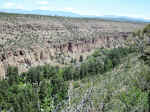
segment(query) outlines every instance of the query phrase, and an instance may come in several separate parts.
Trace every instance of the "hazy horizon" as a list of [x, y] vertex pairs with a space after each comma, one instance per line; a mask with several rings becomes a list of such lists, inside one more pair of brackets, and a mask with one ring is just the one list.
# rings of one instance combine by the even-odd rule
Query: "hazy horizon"
[[123, 0], [125, 1], [119, 0], [81, 0], [83, 1], [75, 0], [57, 0], [53, 1], [49, 0], [6, 0], [4, 1], [0, 1], [0, 5], [1, 3], [0, 9], [17, 9], [34, 10], [38, 9], [43, 10], [60, 11], [64, 11], [76, 13], [82, 15], [91, 15], [96, 16], [111, 15], [122, 16], [126, 16], [135, 18], [139, 18], [150, 19], [150, 14], [148, 11], [150, 10], [149, 3], [150, 5], [150, 1], [146, 0], [143, 1], [139, 0]]

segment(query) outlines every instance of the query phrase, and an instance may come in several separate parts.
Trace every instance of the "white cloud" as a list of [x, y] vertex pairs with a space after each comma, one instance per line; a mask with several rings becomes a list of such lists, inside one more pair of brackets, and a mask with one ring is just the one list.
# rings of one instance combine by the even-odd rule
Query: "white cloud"
[[58, 8], [53, 6], [48, 6], [50, 5], [46, 6], [41, 6], [37, 9], [43, 10], [47, 10], [56, 11], [66, 11], [62, 8]]
[[46, 5], [50, 2], [46, 1], [38, 1], [37, 4], [42, 5]]
[[3, 7], [4, 8], [8, 9], [6, 8], [12, 8], [16, 5], [14, 4], [16, 3], [8, 2], [4, 4]]
[[26, 9], [27, 10], [24, 6], [20, 4], [16, 4], [15, 7], [17, 9]]
[[25, 9], [25, 7], [21, 4], [17, 4], [12, 2], [9, 2], [5, 3], [2, 7], [2, 8], [7, 9]]
[[46, 6], [42, 6], [38, 8], [41, 10], [50, 10], [50, 8]]
[[64, 11], [70, 11], [74, 12], [76, 10], [73, 8], [67, 7], [69, 8], [64, 8]]
[[149, 20], [150, 20], [150, 17], [144, 17], [144, 19]]

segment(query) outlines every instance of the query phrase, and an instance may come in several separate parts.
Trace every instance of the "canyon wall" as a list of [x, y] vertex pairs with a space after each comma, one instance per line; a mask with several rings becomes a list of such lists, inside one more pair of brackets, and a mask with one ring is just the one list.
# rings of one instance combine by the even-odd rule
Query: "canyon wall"
[[98, 19], [80, 19], [57, 17], [34, 16], [32, 15], [25, 16], [23, 15], [18, 15], [14, 16], [1, 16], [0, 21], [0, 74], [1, 78], [5, 78], [6, 71], [8, 66], [17, 66], [20, 72], [26, 72], [29, 68], [40, 65], [49, 64], [61, 66], [66, 65], [72, 63], [72, 60], [76, 60], [77, 63], [81, 55], [85, 58], [92, 52], [97, 48], [110, 48], [117, 47], [124, 44], [123, 43], [132, 32], [136, 30], [141, 29], [147, 24], [143, 23], [136, 23], [120, 22], [106, 21]]
[[[23, 72], [27, 71], [29, 68], [41, 65], [49, 64], [56, 65], [54, 64], [62, 66], [60, 65], [66, 64], [64, 63], [65, 61], [68, 65], [71, 62], [72, 58], [76, 60], [78, 62], [81, 55], [85, 58], [86, 58], [86, 53], [90, 53], [96, 49], [97, 48], [111, 48], [120, 46], [121, 44], [117, 42], [122, 42], [122, 46], [123, 45], [123, 41], [125, 41], [127, 37], [130, 33], [122, 33], [118, 34], [118, 37], [114, 36], [108, 37], [101, 37], [91, 40], [75, 41], [77, 42], [72, 41], [62, 44], [61, 43], [55, 44], [52, 43], [48, 41], [43, 43], [42, 47], [37, 44], [38, 45], [34, 45], [29, 49], [22, 49], [18, 48], [14, 51], [9, 50], [0, 54], [0, 73], [2, 78], [4, 78], [8, 66], [14, 66], [18, 67], [20, 73]], [[61, 60], [63, 61], [58, 61]]]

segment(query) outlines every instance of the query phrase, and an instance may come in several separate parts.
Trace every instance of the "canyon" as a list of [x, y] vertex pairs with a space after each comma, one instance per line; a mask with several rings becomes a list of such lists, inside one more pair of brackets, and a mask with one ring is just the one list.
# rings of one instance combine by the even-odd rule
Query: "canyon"
[[127, 39], [133, 32], [143, 28], [147, 23], [136, 23], [126, 22], [108, 21], [99, 19], [77, 18], [53, 17], [48, 16], [28, 15], [10, 15], [4, 16], [0, 15], [0, 77], [4, 79], [7, 72], [8, 66], [14, 66], [18, 67], [20, 73], [27, 71], [29, 68], [41, 65], [49, 64], [59, 66], [68, 65], [72, 63], [79, 63], [81, 55], [85, 60], [88, 55], [98, 48], [112, 48], [125, 45], [123, 44]]

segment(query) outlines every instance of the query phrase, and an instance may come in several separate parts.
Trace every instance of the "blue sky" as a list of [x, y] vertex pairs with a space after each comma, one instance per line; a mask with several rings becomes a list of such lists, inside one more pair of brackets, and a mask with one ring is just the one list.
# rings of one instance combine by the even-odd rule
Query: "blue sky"
[[150, 19], [150, 12], [149, 14], [150, 8], [150, 0], [0, 0], [0, 9], [20, 9], [33, 10], [37, 9], [46, 10], [53, 10], [68, 11], [84, 15], [95, 15], [99, 16], [104, 15], [116, 15], [120, 16], [139, 17], [147, 19]]

